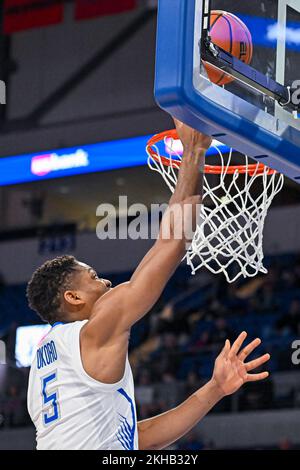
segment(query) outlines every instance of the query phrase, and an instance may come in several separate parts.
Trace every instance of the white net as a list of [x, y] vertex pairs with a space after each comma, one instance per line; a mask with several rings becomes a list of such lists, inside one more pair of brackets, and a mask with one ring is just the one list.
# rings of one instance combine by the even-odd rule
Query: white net
[[[263, 234], [265, 219], [269, 208], [275, 195], [279, 193], [283, 186], [284, 176], [269, 169], [259, 163], [252, 165], [252, 171], [241, 173], [236, 169], [232, 174], [230, 169], [233, 153], [232, 148], [226, 157], [226, 161], [219, 147], [214, 147], [219, 158], [222, 171], [217, 175], [205, 174], [204, 179], [204, 188], [200, 218], [192, 243], [185, 256], [193, 274], [201, 268], [205, 267], [214, 274], [223, 273], [230, 284], [240, 277], [253, 277], [259, 273], [268, 273], [263, 263]], [[170, 157], [161, 157], [158, 146], [154, 145], [147, 148], [149, 168], [160, 173], [171, 192], [174, 192], [177, 181], [177, 175], [180, 164], [174, 160], [174, 155], [180, 163], [181, 157], [174, 149], [174, 139], [165, 138], [165, 145]], [[249, 168], [249, 158], [245, 155], [245, 167]]]

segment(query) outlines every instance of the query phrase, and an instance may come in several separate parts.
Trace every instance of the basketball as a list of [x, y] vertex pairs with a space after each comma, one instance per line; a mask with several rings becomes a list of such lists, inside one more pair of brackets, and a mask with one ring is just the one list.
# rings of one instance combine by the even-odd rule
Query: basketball
[[[253, 51], [252, 39], [250, 31], [247, 27], [238, 17], [231, 13], [219, 10], [215, 10], [211, 11], [210, 26], [211, 41], [215, 44], [247, 64], [251, 62]], [[218, 85], [225, 85], [233, 81], [235, 79], [227, 75], [222, 71], [207, 63], [204, 64], [210, 81]]]

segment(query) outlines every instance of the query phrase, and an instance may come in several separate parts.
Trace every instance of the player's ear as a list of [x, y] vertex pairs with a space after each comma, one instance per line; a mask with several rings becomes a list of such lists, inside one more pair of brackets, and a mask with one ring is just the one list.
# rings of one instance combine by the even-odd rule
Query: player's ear
[[75, 305], [80, 305], [84, 303], [83, 299], [80, 296], [76, 291], [66, 290], [63, 295], [64, 296], [64, 300], [70, 304]]

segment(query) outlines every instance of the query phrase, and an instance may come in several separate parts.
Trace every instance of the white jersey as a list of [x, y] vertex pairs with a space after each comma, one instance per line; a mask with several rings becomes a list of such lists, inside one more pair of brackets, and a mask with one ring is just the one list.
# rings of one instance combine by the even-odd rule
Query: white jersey
[[90, 377], [84, 370], [81, 359], [79, 338], [80, 330], [87, 321], [79, 321], [68, 324], [56, 324], [41, 342], [37, 350], [30, 372], [28, 391], [28, 410], [37, 432], [37, 450], [50, 450], [54, 449], [69, 450], [85, 449], [94, 450], [138, 450], [138, 435], [132, 371], [127, 356], [124, 376], [120, 381], [114, 384], [104, 384]]

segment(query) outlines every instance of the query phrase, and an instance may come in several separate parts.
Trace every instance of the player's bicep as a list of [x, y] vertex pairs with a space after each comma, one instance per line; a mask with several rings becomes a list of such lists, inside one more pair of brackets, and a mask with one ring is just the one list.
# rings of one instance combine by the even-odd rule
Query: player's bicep
[[123, 328], [129, 328], [141, 318], [149, 311], [159, 298], [164, 288], [180, 262], [182, 258], [182, 251], [178, 246], [178, 241], [172, 240], [165, 243], [163, 242], [157, 244], [157, 248], [152, 251], [152, 256], [147, 259], [133, 276], [131, 280], [127, 285], [123, 300], [124, 314], [122, 317], [122, 322]]

